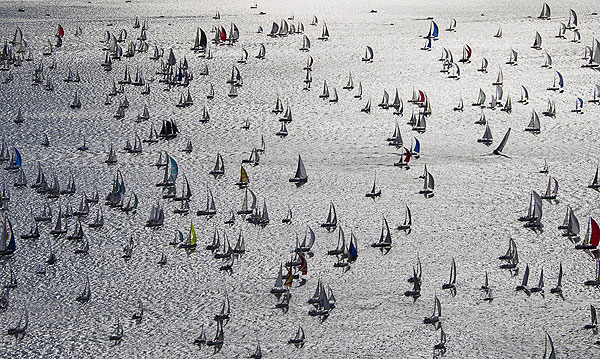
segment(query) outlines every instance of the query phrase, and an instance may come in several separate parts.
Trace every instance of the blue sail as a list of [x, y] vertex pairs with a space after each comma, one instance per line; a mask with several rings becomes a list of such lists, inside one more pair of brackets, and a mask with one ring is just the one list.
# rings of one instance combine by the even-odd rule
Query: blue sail
[[557, 73], [559, 80], [559, 87], [561, 87], [561, 89], [564, 85], [564, 83], [562, 75], [557, 71], [556, 73]]
[[16, 147], [14, 148], [15, 154], [15, 166], [18, 168], [20, 168], [22, 163], [22, 158], [20, 153]]
[[11, 253], [15, 251], [16, 249], [16, 244], [14, 234], [12, 227], [12, 222], [11, 224], [10, 220], [7, 220], [8, 223], [10, 228], [11, 236], [7, 249], [7, 251], [11, 252]]
[[428, 38], [428, 39], [427, 43], [426, 48], [431, 49], [432, 45], [432, 41], [431, 38]]
[[115, 184], [117, 188], [117, 193], [121, 194], [123, 193], [123, 189], [120, 183], [117, 178], [117, 180], [115, 180]]
[[138, 206], [138, 199], [137, 194], [134, 193], [134, 203], [132, 207], [132, 209], [136, 209]]
[[416, 153], [420, 153], [420, 144], [419, 140], [415, 137], [415, 144], [413, 152]]
[[169, 179], [169, 182], [173, 182], [173, 184], [176, 180], [178, 175], [178, 166], [175, 160], [171, 157], [170, 158], [170, 163], [171, 167]]
[[357, 258], [358, 256], [357, 249], [354, 244], [354, 240], [353, 242], [351, 239], [348, 251], [348, 261], [350, 262], [354, 262]]
[[583, 106], [583, 101], [582, 99], [578, 97], [577, 99], [579, 103], [579, 108], [582, 108]]
[[433, 20], [432, 23], [433, 29], [432, 33], [432, 37], [438, 37], [438, 26]]

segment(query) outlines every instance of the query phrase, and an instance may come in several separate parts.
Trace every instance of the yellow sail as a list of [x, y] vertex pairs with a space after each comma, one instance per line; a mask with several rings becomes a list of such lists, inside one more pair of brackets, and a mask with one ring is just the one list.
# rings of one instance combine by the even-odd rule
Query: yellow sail
[[195, 245], [196, 243], [197, 236], [196, 235], [194, 227], [192, 222], [191, 221], [190, 236], [190, 244]]
[[290, 286], [291, 288], [293, 281], [293, 276], [291, 268], [287, 267], [286, 266], [287, 271], [288, 271], [286, 279], [284, 285], [286, 286]]
[[241, 166], [240, 183], [249, 183], [249, 178], [246, 172], [246, 171], [243, 166]]

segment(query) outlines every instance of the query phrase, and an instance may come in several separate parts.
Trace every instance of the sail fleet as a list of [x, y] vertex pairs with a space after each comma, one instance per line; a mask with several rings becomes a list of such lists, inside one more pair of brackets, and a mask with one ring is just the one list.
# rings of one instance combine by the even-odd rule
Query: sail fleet
[[[412, 91], [404, 93], [405, 85], [380, 90], [368, 74], [381, 63], [390, 50], [375, 41], [357, 46], [351, 68], [324, 75], [322, 54], [343, 37], [339, 24], [319, 18], [261, 19], [251, 35], [235, 18], [220, 12], [194, 26], [184, 47], [160, 42], [152, 26], [157, 19], [135, 19], [122, 28], [107, 26], [93, 50], [98, 59], [92, 67], [67, 60], [66, 54], [93, 37], [86, 27], [58, 25], [53, 39], [34, 39], [18, 25], [6, 42], [0, 58], [2, 91], [21, 82], [61, 95], [66, 101], [46, 104], [76, 116], [95, 107], [126, 131], [88, 140], [89, 131], [72, 135], [65, 120], [63, 136], [76, 136], [66, 157], [72, 170], [61, 173], [46, 156], [67, 151], [55, 143], [65, 143], [36, 122], [39, 116], [23, 101], [9, 110], [7, 124], [13, 131], [4, 134], [0, 154], [5, 174], [0, 193], [0, 254], [9, 279], [0, 296], [0, 316], [12, 315], [6, 333], [20, 342], [34, 339], [42, 319], [36, 306], [13, 300], [32, 279], [59, 274], [67, 260], [80, 264], [102, 255], [120, 269], [142, 258], [154, 268], [140, 271], [137, 280], [144, 281], [145, 271], [161, 271], [167, 279], [178, 266], [196, 266], [200, 257], [212, 277], [222, 279], [220, 293], [200, 298], [213, 306], [210, 318], [188, 320], [194, 334], [185, 340], [202, 352], [233, 354], [232, 347], [243, 345], [252, 359], [266, 356], [278, 346], [308, 353], [323, 327], [359, 304], [347, 293], [345, 277], [369, 269], [364, 263], [377, 257], [371, 266], [387, 266], [386, 275], [394, 271], [389, 261], [407, 250], [407, 241], [428, 240], [429, 227], [451, 226], [431, 222], [431, 211], [456, 188], [439, 156], [457, 156], [471, 162], [460, 148], [471, 142], [480, 153], [478, 161], [499, 167], [524, 165], [513, 141], [541, 144], [569, 111], [587, 122], [600, 98], [600, 84], [588, 84], [589, 102], [574, 81], [573, 69], [566, 69], [557, 45], [580, 47], [584, 56], [577, 70], [592, 74], [600, 64], [600, 42], [587, 32], [574, 9], [560, 19], [558, 36], [554, 36], [556, 15], [545, 2], [539, 16], [533, 16], [526, 47], [517, 42], [504, 44], [497, 54], [481, 51], [483, 44], [461, 38], [465, 25], [453, 18], [444, 33], [433, 18], [426, 21], [421, 36], [409, 45], [428, 61], [440, 60], [441, 70], [428, 65], [427, 71], [461, 90], [468, 82], [469, 92], [454, 91], [441, 100], [432, 85], [413, 80]], [[507, 193], [518, 216], [507, 220], [516, 231], [499, 263], [480, 271], [485, 280], [478, 303], [497, 304], [512, 291], [500, 287], [500, 280], [516, 282], [514, 292], [532, 301], [547, 294], [568, 297], [574, 287], [600, 287], [600, 230], [593, 211], [584, 210], [569, 198], [577, 186], [591, 199], [600, 187], [597, 165], [585, 179], [569, 177], [545, 163], [537, 182], [524, 193]], [[388, 303], [405, 300], [411, 311], [421, 310], [416, 302], [423, 295], [433, 299], [433, 313], [423, 319], [435, 332], [434, 356], [452, 352], [460, 331], [451, 325], [456, 303], [443, 308], [472, 287], [461, 268], [472, 265], [444, 252], [444, 258], [419, 256], [406, 285], [398, 285]], [[352, 111], [364, 124], [351, 130], [372, 134], [372, 123], [379, 123], [378, 147], [366, 150], [385, 153], [357, 190], [347, 180], [353, 174], [330, 180], [327, 154], [319, 152], [318, 143], [328, 136], [338, 146], [360, 146], [362, 133], [353, 142], [340, 145], [335, 130], [325, 134], [305, 121], [314, 115], [308, 107], [333, 117]], [[251, 334], [241, 342], [232, 341], [239, 325], [252, 334], [254, 324], [238, 322], [244, 297], [234, 282], [250, 274], [262, 278], [254, 293], [271, 308], [251, 307], [254, 311], [266, 310], [272, 317], [295, 318], [280, 328], [286, 336], [277, 344]], [[121, 309], [104, 327], [109, 345], [125, 345], [137, 332], [136, 325], [147, 325], [158, 305], [137, 292], [126, 317]], [[584, 283], [573, 283], [566, 271], [564, 294], [562, 253], [551, 263], [533, 263], [532, 242], [545, 232], [555, 231], [556, 244], [580, 260], [593, 275]], [[262, 73], [284, 66], [274, 61], [283, 51], [300, 61], [290, 66], [294, 84], [286, 88], [263, 84], [269, 106], [248, 114], [240, 102], [253, 100]], [[84, 309], [95, 306], [107, 285], [90, 266], [76, 273], [71, 300]], [[436, 153], [432, 134], [438, 134], [447, 113], [458, 115], [467, 134], [445, 153]], [[517, 69], [534, 67], [544, 87], [521, 83]], [[511, 27], [500, 25], [485, 37], [491, 42], [514, 37]], [[41, 267], [30, 272], [22, 268], [20, 252], [34, 256]], [[558, 328], [546, 327], [544, 351], [557, 356], [551, 336]], [[106, 78], [105, 94], [95, 94], [83, 85]], [[233, 134], [244, 148], [226, 148], [218, 138]], [[243, 125], [226, 116], [225, 106], [245, 116]], [[89, 178], [96, 167], [110, 175], [97, 183]], [[590, 330], [597, 326], [595, 306], [586, 304], [579, 309], [591, 310]], [[23, 136], [38, 136], [36, 150], [24, 146]], [[545, 292], [544, 267], [557, 286]], [[438, 284], [430, 277], [438, 259], [441, 263]], [[566, 215], [556, 230], [553, 219], [566, 208]], [[20, 201], [31, 200], [32, 212], [22, 211]], [[371, 216], [352, 213], [370, 205]], [[493, 240], [504, 241], [513, 234], [497, 233]], [[294, 154], [284, 159], [282, 148], [291, 148]], [[162, 103], [148, 99], [165, 92]], [[539, 280], [531, 287], [529, 273]], [[465, 205], [457, 198], [457, 213]], [[454, 228], [441, 227], [452, 237]], [[498, 207], [508, 198], [495, 198]], [[343, 191], [328, 191], [341, 184]], [[287, 187], [273, 195], [281, 183]], [[115, 239], [101, 239], [110, 233]], [[551, 34], [545, 24], [553, 24]]]

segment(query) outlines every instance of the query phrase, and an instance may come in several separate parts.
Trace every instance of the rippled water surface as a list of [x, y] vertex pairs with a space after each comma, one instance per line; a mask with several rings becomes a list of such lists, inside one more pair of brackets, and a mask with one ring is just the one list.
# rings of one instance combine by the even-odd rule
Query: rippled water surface
[[[42, 225], [39, 240], [20, 240], [46, 200], [33, 190], [12, 188], [17, 175], [3, 170], [0, 178], [12, 189], [8, 214], [17, 236], [17, 253], [0, 261], [2, 279], [8, 281], [10, 263], [18, 278], [18, 288], [11, 290], [8, 310], [0, 314], [0, 331], [13, 327], [26, 307], [31, 321], [23, 341], [1, 335], [1, 357], [201, 357], [213, 355], [211, 350], [193, 345], [203, 324], [210, 339], [217, 329], [213, 318], [227, 292], [233, 313], [224, 331], [225, 343], [217, 358], [247, 357], [259, 340], [266, 358], [431, 357], [439, 332], [421, 322], [431, 311], [435, 293], [440, 297], [449, 358], [542, 357], [545, 330], [553, 337], [558, 358], [596, 357], [600, 351], [593, 343], [600, 338], [582, 327], [589, 322], [589, 304], [600, 305], [599, 289], [582, 285], [594, 276], [594, 262], [570, 243], [558, 231], [568, 204], [575, 210], [584, 232], [588, 216], [599, 218], [598, 193], [587, 188], [598, 162], [599, 108], [587, 102], [600, 78], [594, 70], [580, 68], [584, 47], [599, 35], [598, 4], [579, 0], [552, 4], [552, 21], [537, 20], [542, 3], [503, 0], [490, 4], [471, 2], [328, 2], [262, 1], [252, 10], [253, 2], [147, 1], [78, 2], [12, 1], [0, 3], [0, 35], [9, 41], [19, 25], [36, 59], [12, 70], [14, 81], [0, 86], [1, 133], [8, 145], [20, 149], [27, 178], [33, 184], [39, 161], [48, 178], [57, 175], [63, 188], [73, 173], [79, 193], [49, 202], [55, 211], [69, 203], [76, 208], [83, 192], [100, 191], [101, 200], [111, 189], [113, 176], [120, 169], [129, 191], [139, 195], [139, 209], [130, 215], [103, 206], [107, 222], [102, 230], [84, 229], [91, 246], [88, 257], [72, 253], [80, 244], [49, 234], [52, 224]], [[127, 29], [132, 40], [140, 34], [132, 27], [135, 16], [148, 21], [148, 42], [187, 58], [195, 77], [189, 87], [195, 103], [184, 110], [175, 107], [183, 88], [164, 91], [149, 52], [115, 62], [111, 73], [101, 70], [103, 33]], [[307, 224], [316, 231], [315, 256], [309, 259], [306, 286], [294, 286], [288, 314], [274, 308], [276, 300], [270, 293], [280, 263], [290, 259], [297, 236], [303, 237]], [[510, 126], [513, 131], [504, 152], [511, 158], [489, 156], [492, 149], [476, 143], [485, 128], [474, 124], [481, 112], [472, 106], [481, 87], [490, 98], [499, 67], [504, 71], [504, 92], [513, 98], [513, 113], [485, 110], [496, 143]], [[236, 187], [240, 164], [264, 135], [266, 147], [259, 166], [245, 166], [260, 202], [266, 200], [272, 222], [263, 228], [246, 223], [239, 215], [232, 227], [222, 223], [242, 206], [243, 192]], [[544, 268], [547, 290], [555, 285], [559, 263], [564, 267], [564, 300], [549, 294], [528, 297], [513, 290], [521, 280], [498, 268], [497, 257], [505, 252], [510, 237], [518, 244], [521, 272], [528, 262], [533, 285]], [[193, 193], [190, 216], [173, 214], [178, 203], [162, 199], [160, 189], [153, 184], [162, 180], [162, 171], [153, 166], [160, 151], [168, 151], [179, 164], [180, 172], [188, 177]], [[533, 233], [516, 220], [527, 208], [531, 189], [544, 193], [548, 176], [539, 173], [545, 158], [560, 186], [557, 202], [544, 202], [543, 233]], [[338, 233], [322, 230], [330, 201], [336, 205], [340, 226], [357, 236], [359, 258], [348, 271], [333, 267], [335, 259], [325, 254], [336, 246]], [[143, 69], [146, 78], [155, 77], [149, 96], [141, 96], [139, 87], [125, 87], [130, 106], [123, 120], [113, 119], [117, 104], [104, 106], [104, 98], [126, 67]], [[216, 227], [234, 241], [243, 230], [247, 249], [230, 275], [219, 270], [220, 263], [205, 249]], [[215, 58], [207, 61], [190, 51], [197, 26], [208, 32], [218, 24], [228, 29], [231, 21], [240, 28], [240, 41], [233, 46], [210, 46]], [[133, 155], [119, 150], [137, 134], [146, 138], [151, 123], [159, 127], [162, 119], [175, 119], [182, 133], [175, 139], [144, 146], [143, 154]], [[392, 166], [401, 152], [386, 143], [397, 119], [406, 145], [415, 135], [422, 144], [422, 154], [407, 170]], [[418, 135], [406, 123], [413, 107], [407, 102], [415, 87], [427, 93], [433, 110], [425, 133]], [[318, 277], [333, 288], [337, 306], [323, 323], [307, 314]], [[393, 247], [386, 256], [369, 245], [379, 238], [383, 215], [394, 228], [403, 221], [405, 204], [414, 212], [412, 234], [392, 230]], [[294, 15], [293, 23], [302, 22], [313, 46], [308, 54], [301, 53], [302, 35], [267, 38], [272, 22]], [[447, 79], [438, 60], [444, 46], [460, 59], [464, 43], [473, 49], [472, 63], [461, 65], [462, 75], [459, 81]], [[192, 220], [201, 246], [191, 255], [168, 245], [177, 229], [186, 233]], [[581, 44], [555, 38], [560, 22], [568, 22], [568, 8], [578, 11]], [[250, 54], [247, 64], [237, 65], [245, 81], [236, 99], [229, 98], [227, 80], [243, 46]], [[287, 138], [278, 139], [279, 117], [270, 113], [278, 94], [294, 113]], [[433, 17], [443, 31], [454, 16], [458, 25], [455, 33], [442, 31], [431, 52], [419, 51], [429, 27], [428, 17]], [[533, 109], [542, 114], [549, 98], [556, 101], [557, 119], [543, 118], [539, 136], [524, 132]], [[414, 303], [403, 296], [418, 256], [423, 264], [422, 297]], [[384, 89], [393, 94], [396, 87], [405, 103], [404, 118], [377, 107]], [[58, 69], [49, 70], [50, 59], [41, 55], [48, 38], [53, 40], [58, 22], [65, 28], [64, 46], [54, 53]], [[41, 61], [56, 87], [54, 93], [30, 85], [33, 68]], [[165, 209], [165, 225], [156, 231], [143, 227], [157, 199]], [[418, 194], [425, 163], [436, 181], [435, 196], [429, 200]], [[295, 172], [298, 154], [302, 155], [310, 179], [299, 188], [287, 181]], [[457, 297], [440, 288], [448, 277], [452, 258], [457, 261]], [[205, 206], [207, 187], [214, 195], [218, 212], [210, 219], [193, 214]], [[343, 88], [350, 70], [365, 91], [360, 101]], [[309, 53], [314, 58], [312, 90], [303, 92], [304, 66]], [[338, 104], [318, 99], [324, 79], [339, 92]], [[493, 303], [483, 302], [480, 288], [487, 270], [495, 296]], [[306, 345], [301, 350], [287, 344], [300, 324], [306, 332]], [[123, 343], [113, 347], [108, 339], [118, 318], [124, 325]], [[556, 69], [565, 77], [565, 93], [547, 92]], [[309, 26], [313, 15], [327, 23], [331, 36], [328, 42], [317, 41], [322, 26]], [[224, 158], [225, 176], [216, 179], [209, 174], [218, 151]], [[88, 276], [93, 298], [84, 306], [75, 301]], [[59, 260], [43, 275], [36, 274], [52, 248]], [[377, 201], [365, 198], [375, 174], [383, 194]], [[69, 67], [78, 70], [83, 80], [78, 84], [61, 82]], [[111, 144], [118, 149], [118, 164], [109, 167], [104, 162]], [[139, 324], [130, 320], [141, 298], [147, 311]], [[131, 260], [121, 259], [122, 248], [132, 237], [135, 243]], [[529, 105], [517, 104], [522, 84], [528, 88], [531, 98]], [[139, 124], [133, 121], [146, 103], [152, 118]], [[586, 100], [583, 115], [571, 113], [577, 96]], [[543, 36], [543, 51], [531, 50], [536, 30]], [[519, 66], [505, 65], [512, 47], [519, 53]], [[375, 52], [373, 64], [360, 61], [368, 44]], [[83, 104], [78, 110], [68, 108], [76, 89]], [[553, 69], [543, 69], [544, 50], [553, 56]], [[489, 60], [489, 73], [476, 72], [483, 56]], [[359, 112], [370, 96], [375, 106], [370, 114]], [[292, 225], [281, 224], [289, 206], [294, 211]], [[210, 109], [211, 121], [200, 124], [204, 103]], [[12, 122], [20, 107], [26, 120], [21, 126]], [[254, 59], [262, 42], [266, 48], [266, 60]], [[451, 111], [462, 96], [466, 106], [463, 113]], [[205, 99], [210, 82], [215, 86], [215, 99]], [[190, 154], [181, 152], [190, 138], [195, 150]], [[501, 40], [493, 37], [500, 23], [505, 33]], [[165, 267], [156, 265], [163, 252], [169, 259]], [[89, 151], [76, 151], [86, 136]], [[51, 140], [48, 148], [39, 146], [44, 134]], [[251, 124], [248, 132], [240, 128], [247, 118]], [[210, 75], [198, 75], [205, 63]], [[84, 35], [72, 36], [79, 25]], [[219, 10], [221, 20], [211, 18]], [[255, 32], [261, 24], [266, 33]]]

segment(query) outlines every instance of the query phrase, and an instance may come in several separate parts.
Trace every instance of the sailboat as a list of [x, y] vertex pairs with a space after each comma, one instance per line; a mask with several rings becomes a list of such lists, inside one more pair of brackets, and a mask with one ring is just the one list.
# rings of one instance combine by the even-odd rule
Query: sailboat
[[530, 293], [541, 293], [543, 297], [544, 293], [544, 289], [543, 291], [544, 283], [544, 279], [543, 281], [544, 276], [544, 272], [542, 267], [540, 274], [538, 285], [530, 289]]
[[544, 3], [540, 14], [538, 17], [540, 19], [546, 20], [550, 20], [551, 12], [549, 5], [546, 3]]
[[280, 263], [280, 266], [276, 280], [274, 287], [271, 289], [270, 293], [273, 294], [279, 299], [281, 295], [282, 294], [286, 292], [286, 288], [283, 287], [283, 267]]
[[449, 282], [442, 285], [442, 289], [451, 289], [455, 290], [456, 278], [456, 264], [454, 258], [452, 260]]
[[516, 287], [516, 291], [522, 291], [529, 296], [530, 296], [531, 292], [530, 291], [527, 287], [529, 274], [529, 266], [527, 263], [525, 270], [521, 283], [521, 284]]
[[454, 32], [456, 31], [456, 27], [457, 23], [455, 18], [452, 18], [449, 26], [445, 31]]
[[540, 126], [540, 122], [539, 117], [534, 109], [532, 112], [531, 119], [528, 125], [525, 129], [525, 131], [531, 132], [535, 134], [539, 134], [541, 129]]
[[487, 73], [487, 68], [489, 63], [487, 59], [487, 58], [483, 57], [482, 60], [481, 67], [476, 70], [483, 73]]
[[262, 359], [262, 351], [261, 349], [260, 342], [258, 342], [254, 352], [250, 356], [251, 359]]
[[541, 36], [538, 31], [537, 33], [536, 31], [535, 40], [532, 46], [530, 47], [537, 50], [541, 50], [542, 40]]
[[517, 63], [518, 57], [518, 53], [513, 49], [512, 48], [509, 56], [509, 60], [505, 63], [514, 66], [515, 66], [519, 63]]
[[402, 168], [408, 169], [410, 168], [409, 164], [411, 157], [411, 151], [409, 150], [405, 147], [403, 147], [403, 153], [400, 154], [400, 158], [399, 161], [395, 162], [394, 165]]
[[378, 248], [379, 248], [386, 253], [391, 249], [392, 243], [392, 239], [391, 234], [387, 220], [384, 215], [383, 220], [382, 228], [380, 236], [379, 241], [371, 244], [371, 247]]
[[434, 196], [434, 179], [431, 173], [427, 172], [427, 174], [425, 178], [424, 177], [424, 182], [423, 189], [419, 191], [419, 194], [423, 194], [426, 198], [430, 198]]
[[404, 292], [404, 296], [411, 297], [412, 297], [415, 302], [420, 296], [421, 284], [420, 265], [420, 261], [418, 262], [419, 274], [414, 266], [413, 269], [413, 275], [409, 280], [413, 285], [412, 289]]
[[552, 86], [547, 88], [547, 90], [552, 91], [558, 91], [559, 93], [563, 93], [564, 91], [564, 82], [562, 74], [560, 72], [556, 71], [553, 80], [553, 84]]
[[593, 180], [591, 184], [587, 186], [589, 187], [587, 188], [596, 189], [596, 190], [600, 189], [600, 183], [599, 170], [598, 166], [597, 166]]
[[441, 304], [436, 294], [434, 298], [434, 303], [433, 312], [431, 316], [427, 317], [424, 318], [423, 323], [428, 324], [435, 324], [439, 323], [441, 315]]
[[311, 43], [309, 38], [305, 35], [303, 35], [302, 46], [300, 49], [300, 51], [302, 51], [306, 52], [310, 51]]
[[147, 227], [159, 227], [163, 225], [164, 221], [164, 211], [158, 202], [156, 206], [153, 205], [150, 214], [149, 218], [146, 224]]
[[558, 182], [555, 177], [554, 179], [552, 176], [549, 176], [548, 181], [546, 192], [542, 195], [542, 199], [551, 200], [555, 200], [557, 195], [558, 189]]
[[196, 214], [199, 216], [211, 216], [215, 215], [217, 211], [213, 195], [211, 190], [207, 188], [207, 192], [206, 209], [204, 210], [198, 210]]
[[349, 72], [348, 80], [346, 85], [342, 87], [344, 88], [342, 89], [351, 90], [354, 88], [354, 83], [353, 81], [351, 72]]
[[472, 106], [476, 106], [485, 107], [486, 97], [485, 92], [480, 88], [477, 101], [472, 104]]
[[595, 261], [595, 279], [585, 281], [584, 284], [584, 285], [591, 286], [600, 286], [600, 259], [596, 258]]
[[376, 173], [375, 175], [373, 185], [370, 192], [366, 193], [365, 197], [374, 198], [381, 196], [381, 190], [379, 189], [377, 189], [376, 184], [377, 180], [376, 177]]
[[524, 87], [526, 86], [521, 86], [522, 89], [521, 96], [520, 100], [517, 102], [524, 104], [524, 105], [528, 104], [529, 97], [528, 90]]
[[337, 216], [334, 204], [331, 202], [329, 207], [329, 211], [328, 216], [326, 222], [321, 224], [321, 227], [325, 228], [329, 231], [334, 231], [337, 226]]
[[548, 99], [548, 104], [547, 108], [543, 113], [544, 116], [555, 118], [556, 114], [556, 108], [554, 100]]
[[[291, 223], [292, 219], [292, 211], [291, 207], [288, 206], [288, 210], [285, 218], [282, 219], [282, 223], [286, 223], [287, 224]], [[312, 234], [312, 229], [309, 228], [309, 229]], [[314, 237], [314, 232], [313, 235]], [[313, 241], [314, 243], [314, 240]]]
[[592, 305], [590, 305], [590, 313], [591, 323], [584, 326], [584, 329], [596, 329], [597, 327], [597, 317], [596, 308]]
[[503, 33], [501, 25], [500, 26], [499, 24], [498, 29], [495, 35], [493, 36], [496, 38], [502, 38]]
[[463, 100], [462, 97], [459, 100], [459, 102], [457, 106], [453, 108], [454, 111], [463, 112], [464, 106]]
[[493, 143], [493, 139], [491, 131], [489, 125], [489, 123], [486, 123], [486, 127], [483, 135], [482, 138], [478, 139], [476, 142], [486, 144], [484, 145], [489, 146]]
[[504, 156], [507, 157], [503, 153], [504, 148], [508, 140], [510, 134], [511, 128], [509, 128], [505, 134], [502, 140], [498, 146], [491, 154]]
[[575, 109], [571, 110], [571, 112], [578, 113], [578, 114], [582, 114], [584, 112], [582, 111], [583, 105], [583, 99], [582, 99], [579, 97], [577, 97], [575, 104]]
[[431, 21], [430, 26], [430, 28], [428, 34], [425, 36], [423, 37], [426, 39], [430, 39], [437, 40], [439, 29], [437, 24], [433, 21]]
[[463, 48], [462, 58], [458, 60], [460, 61], [459, 62], [465, 63], [469, 63], [471, 62], [470, 59], [472, 54], [472, 50], [470, 46], [466, 44], [465, 44]]
[[590, 216], [587, 229], [586, 234], [582, 243], [575, 246], [575, 249], [583, 249], [588, 250], [597, 248], [600, 242], [600, 228], [595, 220]]
[[304, 346], [305, 342], [305, 334], [303, 329], [300, 325], [295, 335], [295, 337], [289, 340], [288, 339], [288, 344], [293, 344], [296, 348], [300, 348]]
[[219, 176], [224, 175], [224, 164], [222, 156], [218, 153], [217, 153], [215, 165], [213, 169], [209, 173], [215, 177]]
[[76, 297], [76, 301], [80, 303], [86, 303], [90, 300], [91, 296], [91, 289], [89, 281], [89, 277], [87, 277], [86, 280], [86, 284], [81, 294]]
[[559, 266], [559, 270], [557, 282], [557, 286], [553, 288], [551, 288], [550, 292], [555, 294], [559, 294], [562, 298], [562, 275], [563, 277], [562, 261]]
[[408, 235], [411, 231], [412, 219], [411, 211], [407, 204], [406, 207], [404, 223], [398, 226], [397, 229], [400, 230], [404, 230]]
[[197, 237], [193, 223], [190, 220], [190, 228], [188, 232], [188, 234], [184, 242], [179, 245], [180, 248], [188, 249], [192, 249], [196, 248], [197, 244]]
[[374, 58], [373, 49], [369, 46], [366, 47], [364, 58], [363, 56], [362, 60], [363, 62], [367, 62], [369, 63], [373, 62], [373, 56]]
[[265, 45], [261, 43], [260, 45], [258, 54], [254, 57], [261, 60], [265, 59], [266, 54], [266, 50]]
[[[544, 333], [546, 334], [545, 339], [545, 346], [543, 358], [546, 359], [546, 358], [551, 359], [556, 359], [556, 354], [552, 339], [548, 333]], [[549, 9], [548, 7], [548, 17], [549, 15]]]
[[18, 340], [22, 340], [24, 337], [28, 327], [29, 322], [28, 315], [28, 311], [26, 307], [24, 311], [24, 312], [20, 318], [18, 323], [14, 327], [10, 327], [7, 331], [7, 335], [13, 335]]
[[298, 184], [302, 184], [307, 182], [308, 178], [304, 164], [300, 155], [299, 154], [298, 161], [297, 169], [296, 173], [294, 177], [289, 179], [289, 183], [290, 182]]
[[[371, 98], [369, 98], [364, 108], [361, 109], [361, 112], [370, 113], [371, 111]], [[360, 84], [359, 85], [360, 87]]]
[[327, 41], [329, 38], [329, 32], [326, 23], [323, 22], [323, 24], [322, 33], [320, 37], [317, 38], [320, 40]]

